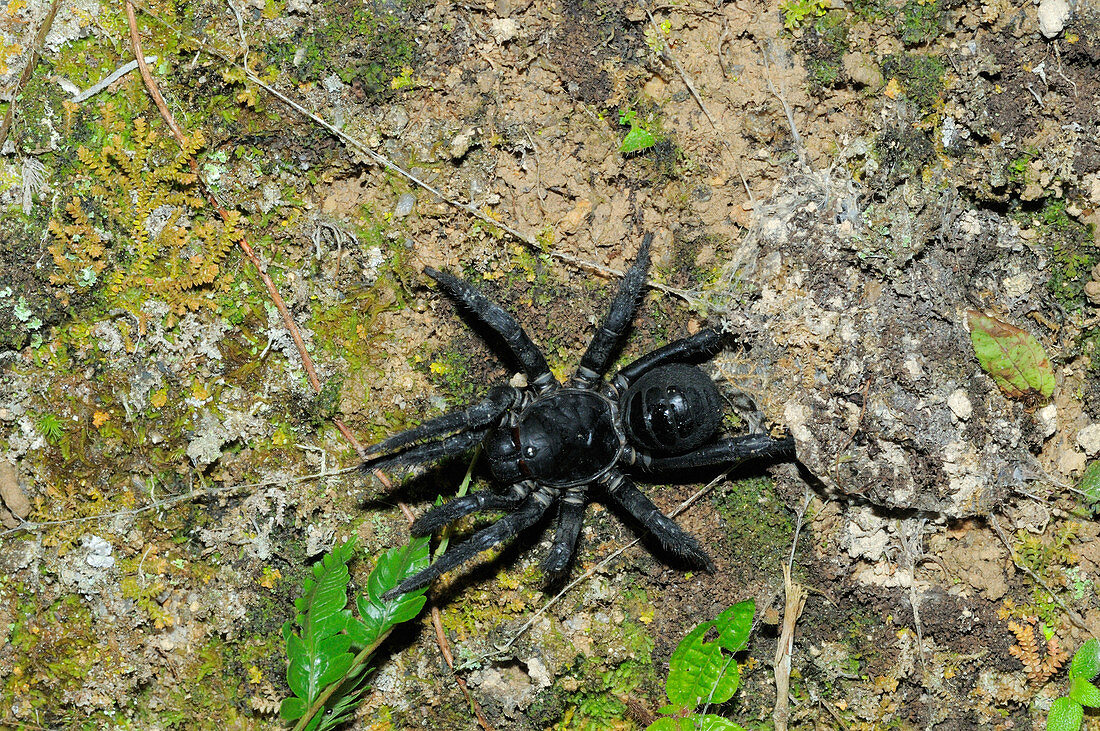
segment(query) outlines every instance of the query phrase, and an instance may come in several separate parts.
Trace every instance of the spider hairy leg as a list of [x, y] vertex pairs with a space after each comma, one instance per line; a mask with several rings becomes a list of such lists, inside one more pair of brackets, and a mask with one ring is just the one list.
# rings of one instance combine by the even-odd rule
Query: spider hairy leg
[[496, 422], [503, 413], [517, 404], [522, 396], [518, 390], [509, 386], [496, 386], [491, 388], [485, 399], [464, 409], [452, 411], [430, 420], [416, 427], [390, 437], [365, 449], [365, 454], [370, 455], [392, 452], [420, 442], [438, 439], [454, 432], [487, 427]]
[[752, 459], [763, 458], [771, 460], [785, 460], [795, 456], [795, 443], [792, 437], [776, 439], [766, 434], [755, 434], [725, 439], [702, 447], [682, 455], [655, 457], [639, 454], [638, 464], [648, 472], [683, 470], [704, 467], [717, 467], [728, 468]]
[[367, 471], [402, 466], [409, 466], [460, 454], [481, 442], [488, 432], [488, 428], [462, 432], [441, 440], [418, 445], [399, 453], [368, 459], [360, 465], [360, 470]]
[[620, 473], [615, 473], [607, 487], [607, 493], [610, 499], [629, 513], [647, 529], [664, 549], [689, 564], [713, 573], [716, 568], [712, 560], [693, 537], [682, 530], [673, 520], [668, 517], [626, 477]]
[[503, 495], [490, 492], [479, 492], [455, 498], [427, 512], [414, 521], [410, 528], [411, 536], [425, 536], [430, 535], [441, 528], [472, 513], [496, 510], [510, 511], [519, 506], [529, 496], [529, 489], [521, 485], [514, 485], [510, 494]]
[[637, 359], [620, 370], [613, 379], [614, 386], [622, 390], [646, 373], [660, 366], [671, 363], [702, 361], [708, 360], [721, 350], [724, 333], [713, 328], [706, 328], [691, 336], [677, 340]]
[[643, 239], [635, 261], [623, 278], [616, 296], [604, 321], [587, 348], [574, 377], [574, 383], [581, 387], [594, 383], [607, 369], [626, 331], [632, 323], [639, 300], [639, 296], [645, 285], [647, 271], [650, 263], [649, 250], [653, 237], [653, 233], [647, 233]]
[[557, 527], [550, 551], [542, 563], [542, 568], [550, 584], [555, 583], [564, 576], [572, 559], [580, 532], [583, 526], [583, 521], [586, 505], [586, 499], [583, 493], [571, 488], [561, 500], [557, 517]]
[[546, 358], [511, 314], [486, 297], [470, 283], [447, 272], [425, 267], [424, 272], [436, 281], [452, 299], [464, 305], [502, 338], [515, 358], [523, 368], [531, 385], [540, 391], [552, 387], [558, 383], [550, 371]]
[[383, 595], [383, 599], [387, 600], [425, 586], [438, 577], [471, 559], [478, 554], [516, 535], [538, 521], [546, 511], [552, 501], [551, 495], [540, 489], [532, 494], [513, 512], [506, 515], [492, 525], [478, 532], [467, 541], [452, 548], [424, 570], [404, 581], [392, 590]]

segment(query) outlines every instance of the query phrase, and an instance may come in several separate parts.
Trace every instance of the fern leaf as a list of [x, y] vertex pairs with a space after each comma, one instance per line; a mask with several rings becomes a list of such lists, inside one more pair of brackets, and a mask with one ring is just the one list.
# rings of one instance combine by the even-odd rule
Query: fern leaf
[[[349, 651], [353, 640], [349, 636], [341, 633], [348, 625], [351, 616], [345, 608], [347, 601], [347, 587], [351, 577], [346, 566], [355, 553], [356, 542], [354, 537], [332, 549], [312, 570], [312, 576], [305, 581], [302, 596], [294, 602], [298, 612], [294, 622], [284, 623], [283, 630], [289, 662], [287, 673], [288, 683], [297, 698], [287, 698], [280, 710], [280, 716], [285, 720], [293, 720], [300, 717], [320, 695], [326, 686], [343, 677], [351, 667], [355, 656]], [[293, 623], [299, 624], [300, 632], [294, 632]]]
[[348, 634], [353, 637], [357, 646], [366, 647], [370, 645], [396, 624], [411, 620], [419, 613], [426, 601], [423, 589], [399, 596], [389, 601], [382, 601], [380, 597], [405, 579], [420, 571], [428, 565], [428, 538], [413, 538], [408, 545], [388, 550], [382, 556], [368, 578], [366, 594], [361, 594], [356, 601], [361, 619], [349, 621]]

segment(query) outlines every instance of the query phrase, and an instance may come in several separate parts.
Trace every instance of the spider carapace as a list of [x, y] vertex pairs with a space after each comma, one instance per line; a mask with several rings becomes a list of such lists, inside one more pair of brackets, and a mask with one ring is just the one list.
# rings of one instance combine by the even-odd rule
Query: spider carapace
[[425, 535], [476, 511], [503, 511], [506, 515], [389, 592], [394, 595], [418, 589], [484, 550], [514, 536], [537, 522], [552, 506], [557, 505], [556, 531], [543, 567], [552, 582], [569, 568], [592, 489], [598, 498], [622, 508], [652, 534], [662, 548], [691, 565], [713, 571], [713, 563], [697, 541], [668, 518], [634, 484], [626, 473], [656, 473], [680, 478], [704, 468], [726, 469], [749, 459], [791, 459], [794, 454], [794, 440], [760, 433], [721, 439], [722, 402], [713, 380], [696, 365], [720, 351], [723, 337], [719, 330], [706, 329], [639, 357], [609, 379], [603, 378], [632, 320], [646, 276], [652, 234], [646, 235], [605, 319], [587, 349], [573, 378], [563, 386], [552, 374], [544, 356], [511, 315], [480, 293], [473, 285], [449, 273], [425, 268], [449, 296], [498, 334], [525, 373], [526, 386], [493, 386], [482, 401], [433, 419], [367, 449], [366, 470], [422, 463], [458, 454], [483, 443], [495, 489], [458, 497], [424, 514], [411, 526], [412, 535]]

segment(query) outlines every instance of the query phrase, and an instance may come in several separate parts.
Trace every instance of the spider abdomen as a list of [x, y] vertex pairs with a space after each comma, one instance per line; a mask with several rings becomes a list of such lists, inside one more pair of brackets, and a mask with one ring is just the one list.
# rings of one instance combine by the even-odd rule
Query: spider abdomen
[[486, 451], [491, 469], [496, 479], [506, 483], [530, 478], [547, 485], [560, 487], [589, 482], [601, 476], [614, 466], [623, 448], [623, 440], [616, 425], [616, 405], [599, 393], [582, 389], [561, 389], [539, 397], [527, 406], [514, 421], [503, 424], [491, 433], [486, 443]]
[[675, 363], [658, 367], [644, 374], [627, 389], [621, 400], [623, 425], [629, 439], [656, 453], [677, 454], [689, 451], [710, 441], [718, 433], [722, 418], [721, 401], [717, 388], [709, 376], [697, 367], [680, 363]]

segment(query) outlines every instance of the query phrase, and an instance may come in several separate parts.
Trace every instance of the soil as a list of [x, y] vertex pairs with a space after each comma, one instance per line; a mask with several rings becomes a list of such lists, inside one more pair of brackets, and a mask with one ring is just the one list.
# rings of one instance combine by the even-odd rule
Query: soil
[[[731, 332], [731, 345], [705, 366], [730, 404], [727, 430], [763, 429], [795, 437], [798, 464], [753, 464], [715, 482], [675, 519], [715, 558], [713, 575], [679, 566], [613, 508], [589, 507], [569, 590], [557, 599], [537, 569], [552, 536], [552, 518], [435, 583], [428, 596], [432, 609], [401, 625], [371, 657], [372, 672], [349, 728], [642, 729], [669, 711], [665, 685], [675, 648], [693, 628], [748, 598], [757, 610], [736, 696], [707, 711], [750, 728], [773, 728], [786, 563], [808, 595], [792, 644], [789, 728], [1041, 728], [1053, 701], [1068, 692], [1067, 658], [1100, 629], [1097, 456], [1100, 451], [1100, 243], [1100, 11], [1081, 1], [1051, 38], [1038, 29], [1053, 4], [926, 0], [638, 5], [628, 0], [302, 1], [138, 6], [139, 33], [167, 107], [193, 141], [198, 173], [230, 219], [217, 216], [135, 70], [78, 103], [71, 100], [133, 57], [124, 11], [87, 0], [61, 6], [36, 65], [20, 78], [48, 4], [11, 4], [0, 18], [0, 99], [18, 98], [0, 161], [0, 457], [13, 467], [0, 473], [0, 728], [275, 728], [287, 685], [283, 622], [294, 623], [301, 586], [336, 540], [354, 535], [364, 551], [352, 565], [351, 589], [362, 590], [375, 559], [408, 540], [407, 519], [470, 478], [472, 490], [494, 489], [487, 471], [466, 455], [382, 480], [354, 469], [360, 457], [335, 420], [364, 445], [479, 398], [517, 368], [422, 275], [425, 265], [460, 273], [515, 315], [562, 379], [573, 371], [646, 232], [654, 232], [650, 282], [619, 364], [709, 325]], [[297, 325], [323, 388], [318, 394], [283, 318], [234, 231], [253, 247]], [[979, 360], [978, 314], [1013, 328], [998, 365]], [[707, 484], [701, 474], [680, 484], [643, 486], [661, 510], [672, 513]], [[495, 515], [461, 520], [453, 541], [493, 522]], [[305, 117], [305, 108], [342, 131], [343, 138]], [[299, 107], [269, 95], [239, 64]], [[1017, 387], [996, 379], [998, 366], [1023, 379]]]

